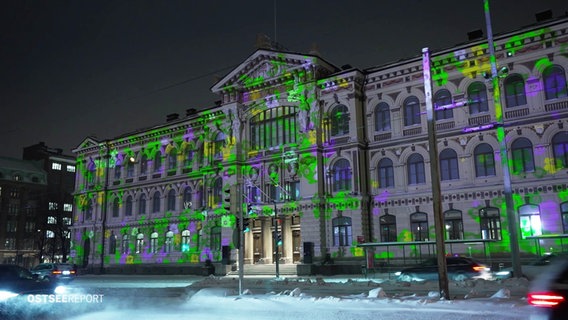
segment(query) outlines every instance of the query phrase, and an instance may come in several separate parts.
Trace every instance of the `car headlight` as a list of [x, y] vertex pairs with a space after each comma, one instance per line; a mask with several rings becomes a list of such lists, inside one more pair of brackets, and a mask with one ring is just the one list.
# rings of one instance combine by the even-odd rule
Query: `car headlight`
[[58, 286], [54, 289], [54, 293], [57, 294], [63, 294], [67, 292], [67, 288], [64, 286]]
[[397, 272], [395, 272], [394, 275], [396, 276], [400, 276], [401, 274], [401, 272], [399, 271]]
[[511, 271], [506, 271], [507, 270], [503, 271], [499, 271], [495, 273], [498, 276], [506, 276], [511, 274]]
[[17, 297], [19, 294], [12, 292], [8, 291], [0, 290], [0, 301], [5, 301], [12, 298]]

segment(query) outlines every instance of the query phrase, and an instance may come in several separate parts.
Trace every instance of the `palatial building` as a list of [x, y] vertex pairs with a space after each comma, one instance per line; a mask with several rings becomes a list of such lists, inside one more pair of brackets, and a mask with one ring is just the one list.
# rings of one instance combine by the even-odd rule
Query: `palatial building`
[[[102, 265], [107, 270], [162, 266], [191, 268], [209, 259], [215, 262], [235, 260], [235, 213], [223, 210], [226, 187], [234, 185], [234, 199], [251, 206], [244, 206], [251, 230], [245, 233], [245, 264], [274, 264], [276, 247], [282, 264], [317, 262], [330, 258], [337, 264], [362, 261], [363, 251], [358, 245], [364, 241], [389, 245], [375, 247], [375, 259], [431, 255], [429, 241], [435, 239], [422, 60], [420, 56], [363, 70], [334, 66], [314, 52], [307, 55], [260, 48], [211, 88], [221, 102], [207, 110], [188, 110], [185, 116], [170, 115], [165, 123], [103, 141], [88, 136], [74, 151], [78, 157], [77, 166], [72, 256], [81, 266], [97, 268]], [[566, 81], [568, 65], [568, 18], [541, 21], [532, 26], [494, 37], [498, 68], [507, 71], [500, 74], [504, 124], [499, 123], [494, 108], [492, 83], [485, 78], [490, 71], [488, 44], [482, 37], [432, 54], [433, 101], [438, 107], [466, 100], [467, 106], [437, 110], [436, 120], [442, 200], [446, 240], [460, 240], [447, 248], [453, 254], [505, 256], [509, 250], [508, 220], [505, 215], [500, 145], [495, 128], [504, 125], [510, 166], [515, 213], [518, 217], [521, 254], [539, 254], [541, 249], [565, 251], [564, 236], [568, 231], [568, 98]], [[276, 246], [273, 232], [277, 221], [282, 244]], [[408, 242], [425, 242], [407, 246]]]

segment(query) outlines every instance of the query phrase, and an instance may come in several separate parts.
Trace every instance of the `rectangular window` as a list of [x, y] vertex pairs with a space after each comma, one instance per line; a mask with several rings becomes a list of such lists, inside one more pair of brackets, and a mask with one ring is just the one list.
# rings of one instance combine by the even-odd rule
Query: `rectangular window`
[[59, 163], [53, 162], [52, 165], [52, 170], [60, 170], [62, 169], [62, 165]]
[[57, 210], [58, 208], [58, 204], [55, 202], [49, 202], [48, 207], [48, 209], [54, 211], [52, 210]]
[[17, 230], [17, 221], [9, 220], [7, 222], [7, 227], [6, 231], [9, 232], [16, 232]]
[[72, 212], [72, 204], [66, 204], [68, 203], [64, 204], [63, 210], [67, 212]]
[[72, 223], [72, 219], [69, 217], [63, 217], [62, 220], [65, 225], [70, 226]]
[[50, 215], [47, 219], [47, 223], [50, 224], [55, 224], [57, 223], [57, 219], [55, 217], [51, 216]]
[[67, 165], [66, 168], [67, 172], [75, 173], [76, 169], [75, 170], [75, 166], [71, 165]]
[[5, 249], [11, 249], [11, 250], [15, 249], [16, 245], [16, 239], [14, 238], [6, 238], [5, 243], [4, 245]]
[[32, 221], [26, 221], [25, 226], [25, 230], [27, 233], [34, 232], [35, 232], [35, 223]]
[[46, 237], [49, 238], [53, 238], [55, 237], [55, 233], [51, 230], [47, 230], [46, 233]]

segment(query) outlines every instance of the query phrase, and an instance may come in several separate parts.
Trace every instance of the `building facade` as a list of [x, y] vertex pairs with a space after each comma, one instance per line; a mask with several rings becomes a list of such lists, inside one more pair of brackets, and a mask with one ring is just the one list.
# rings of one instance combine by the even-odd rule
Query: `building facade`
[[70, 252], [70, 243], [71, 237], [69, 228], [72, 222], [73, 202], [73, 195], [75, 188], [75, 158], [71, 156], [63, 154], [63, 150], [47, 146], [44, 142], [43, 142], [24, 148], [23, 153], [23, 160], [38, 161], [47, 175], [47, 194], [46, 198], [47, 202], [43, 206], [48, 210], [47, 215], [43, 216], [39, 226], [45, 233], [44, 245], [41, 248], [41, 262], [66, 262]]
[[41, 256], [40, 249], [43, 243], [43, 233], [40, 227], [42, 219], [45, 215], [46, 211], [43, 205], [45, 203], [47, 187], [47, 176], [39, 163], [4, 157], [0, 157], [0, 263], [18, 264], [27, 267], [31, 267], [39, 262]]
[[[133, 265], [189, 265], [235, 258], [236, 220], [242, 210], [251, 231], [245, 233], [245, 263], [249, 264], [292, 263], [311, 262], [315, 260], [355, 261], [365, 256], [359, 243], [380, 243], [373, 255], [377, 259], [420, 256], [431, 253], [434, 231], [422, 60], [420, 56], [364, 70], [333, 66], [316, 53], [304, 54], [259, 49], [210, 89], [220, 97], [220, 103], [204, 111], [188, 110], [185, 116], [170, 115], [166, 123], [107, 140], [88, 137], [75, 149], [77, 164], [72, 250], [78, 265], [111, 268]], [[435, 110], [446, 240], [464, 240], [449, 246], [447, 252], [474, 255], [505, 255], [510, 251], [508, 226], [504, 208], [501, 157], [507, 156], [512, 175], [514, 210], [518, 216], [521, 253], [538, 254], [541, 249], [565, 251], [563, 237], [568, 231], [567, 175], [568, 171], [568, 98], [566, 80], [568, 64], [568, 18], [547, 21], [495, 37], [503, 110], [503, 124], [495, 112], [492, 83], [486, 79], [490, 69], [488, 46], [484, 38], [432, 53], [433, 105], [444, 106], [467, 100], [467, 106]], [[223, 209], [227, 186], [236, 186], [238, 202], [245, 204], [236, 213]], [[500, 155], [496, 126], [504, 125], [508, 154]]]

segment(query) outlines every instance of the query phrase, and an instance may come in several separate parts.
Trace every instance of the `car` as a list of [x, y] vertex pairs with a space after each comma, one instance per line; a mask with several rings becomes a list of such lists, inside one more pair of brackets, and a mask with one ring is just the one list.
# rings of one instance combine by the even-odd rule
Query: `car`
[[568, 257], [564, 256], [555, 258], [553, 262], [545, 268], [543, 268], [541, 274], [536, 277], [532, 282], [527, 295], [527, 302], [531, 305], [535, 307], [529, 319], [568, 319]]
[[[528, 264], [521, 265], [522, 276], [530, 280], [534, 279], [555, 260], [560, 256], [564, 256], [563, 254], [549, 253], [545, 253], [545, 254]], [[495, 279], [503, 279], [512, 278], [514, 275], [512, 267], [508, 267], [495, 272], [494, 275]]]
[[40, 281], [38, 276], [33, 274], [27, 269], [17, 265], [7, 264], [0, 264], [0, 301], [6, 301], [21, 295], [38, 294], [51, 294], [56, 293], [58, 286], [54, 283]]
[[[462, 281], [468, 279], [484, 279], [488, 280], [492, 278], [489, 267], [469, 257], [453, 256], [446, 257], [448, 278], [457, 281]], [[432, 258], [426, 260], [417, 266], [406, 268], [394, 274], [397, 276], [397, 280], [406, 282], [413, 281], [438, 280], [438, 265], [437, 258]]]
[[75, 265], [67, 263], [42, 263], [37, 265], [31, 269], [31, 273], [38, 275], [39, 279], [45, 281], [50, 281], [69, 282], [76, 278], [77, 273]]

